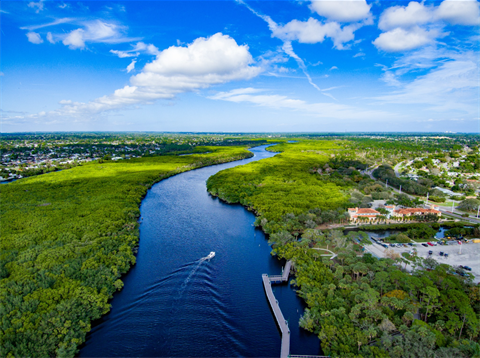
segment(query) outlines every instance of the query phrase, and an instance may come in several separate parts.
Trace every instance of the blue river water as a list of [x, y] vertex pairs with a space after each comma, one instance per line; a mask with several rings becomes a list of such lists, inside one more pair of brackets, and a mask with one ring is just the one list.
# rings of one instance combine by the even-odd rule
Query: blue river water
[[[152, 187], [141, 204], [140, 243], [136, 264], [123, 279], [125, 285], [122, 291], [115, 294], [111, 302], [112, 310], [95, 324], [80, 352], [81, 357], [277, 357], [280, 353], [281, 336], [265, 296], [261, 277], [261, 273], [280, 274], [283, 263], [270, 255], [271, 249], [263, 233], [253, 226], [255, 216], [240, 205], [228, 205], [210, 196], [206, 190], [206, 180], [218, 171], [273, 156], [263, 146], [250, 149], [256, 156], [245, 160], [198, 169], [163, 180]], [[303, 302], [289, 285], [285, 284], [272, 288], [291, 330], [291, 354], [317, 355], [321, 352], [319, 338], [297, 327], [304, 308]], [[217, 255], [211, 260], [201, 260], [213, 250]]]

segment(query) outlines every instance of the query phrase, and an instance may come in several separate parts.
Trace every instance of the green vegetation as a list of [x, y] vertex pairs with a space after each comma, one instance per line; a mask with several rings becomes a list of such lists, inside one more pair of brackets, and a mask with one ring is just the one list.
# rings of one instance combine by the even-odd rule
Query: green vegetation
[[457, 207], [461, 210], [473, 212], [477, 211], [480, 206], [480, 200], [474, 199], [467, 199], [463, 201]]
[[114, 133], [91, 132], [87, 133], [30, 133], [10, 134], [0, 133], [0, 178], [5, 180], [38, 175], [62, 169], [68, 169], [89, 161], [118, 160], [169, 154], [182, 154], [196, 152], [203, 146], [249, 146], [266, 144], [267, 140], [259, 138], [254, 135], [237, 135], [233, 134], [225, 135], [197, 134], [147, 133]]
[[411, 242], [411, 239], [407, 235], [403, 233], [399, 233], [399, 234], [390, 235], [383, 240], [384, 242], [399, 243], [407, 243]]
[[345, 209], [348, 205], [347, 195], [348, 183], [344, 183], [343, 187], [324, 179], [315, 172], [311, 172], [313, 168], [327, 162], [331, 154], [343, 152], [342, 142], [330, 141], [303, 141], [296, 143], [286, 143], [269, 147], [270, 151], [283, 151], [274, 157], [242, 166], [224, 170], [209, 178], [207, 182], [207, 187], [210, 193], [230, 203], [239, 203], [248, 207], [255, 211], [259, 217], [256, 223], [261, 225], [267, 233], [274, 233], [284, 230], [294, 231], [299, 230], [307, 223], [307, 227], [314, 227], [318, 224], [346, 220]]
[[[424, 259], [407, 254], [401, 256], [391, 251], [391, 258], [377, 259], [369, 254], [359, 255], [362, 251], [361, 245], [369, 245], [365, 232], [351, 231], [345, 236], [341, 231], [320, 229], [318, 225], [330, 222], [345, 222], [345, 208], [354, 205], [368, 207], [374, 195], [400, 203], [417, 204], [404, 195], [394, 197], [382, 184], [376, 183], [361, 172], [366, 166], [348, 149], [355, 145], [348, 141], [300, 140], [296, 143], [285, 143], [270, 148], [282, 152], [275, 157], [220, 172], [208, 179], [208, 190], [227, 202], [240, 203], [254, 210], [258, 216], [255, 224], [268, 233], [274, 256], [292, 261], [296, 276], [292, 283], [298, 286], [298, 293], [309, 305], [299, 323], [303, 328], [319, 335], [324, 354], [345, 357], [476, 357], [480, 351], [479, 338], [480, 291], [478, 285], [472, 284], [470, 274], [460, 277], [450, 265], [439, 264], [432, 258]], [[382, 229], [402, 229], [407, 231], [390, 237], [396, 242], [409, 242], [410, 238], [416, 240], [431, 240], [441, 224], [435, 223], [404, 224], [361, 226], [359, 230]], [[334, 251], [337, 256], [332, 260], [321, 255], [323, 250]], [[409, 182], [413, 189], [424, 188], [426, 184]], [[407, 264], [414, 268], [411, 274], [405, 271]], [[465, 223], [451, 223], [452, 230]]]
[[373, 176], [378, 179], [385, 182], [388, 180], [388, 184], [396, 188], [402, 187], [402, 190], [408, 193], [418, 195], [426, 195], [431, 186], [433, 182], [428, 186], [420, 184], [411, 180], [396, 178], [394, 170], [390, 166], [386, 165], [382, 165], [373, 171]]
[[198, 150], [212, 153], [203, 155], [150, 157], [116, 162], [92, 163], [71, 169], [26, 179], [0, 186], [1, 202], [0, 284], [1, 318], [0, 340], [2, 349], [0, 355], [8, 357], [25, 357], [74, 356], [90, 328], [90, 322], [110, 310], [108, 301], [115, 291], [124, 287], [120, 277], [135, 263], [134, 253], [138, 244], [138, 230], [139, 204], [149, 188], [156, 182], [172, 175], [198, 167], [249, 157], [251, 153], [242, 148], [203, 147]]
[[[0, 288], [1, 312], [0, 342], [3, 356], [73, 356], [89, 331], [91, 322], [109, 310], [109, 297], [123, 286], [121, 277], [134, 263], [138, 237], [137, 221], [140, 201], [152, 184], [171, 175], [201, 166], [243, 158], [251, 154], [242, 149], [222, 146], [247, 145], [281, 142], [268, 150], [281, 152], [274, 157], [223, 171], [210, 178], [207, 184], [211, 194], [231, 203], [241, 203], [257, 214], [256, 224], [269, 234], [274, 254], [293, 261], [299, 295], [305, 299], [309, 307], [301, 321], [302, 327], [319, 335], [324, 352], [333, 356], [366, 357], [478, 357], [480, 295], [478, 286], [472, 285], [470, 276], [460, 277], [447, 265], [439, 265], [432, 257], [424, 260], [407, 254], [378, 260], [367, 254], [361, 256], [363, 246], [371, 242], [363, 231], [351, 231], [345, 236], [339, 231], [327, 230], [327, 224], [344, 225], [348, 220], [346, 207], [370, 207], [373, 200], [409, 207], [419, 206], [421, 199], [393, 193], [384, 183], [416, 195], [430, 195], [431, 201], [444, 202], [447, 196], [435, 186], [472, 196], [479, 187], [480, 160], [478, 135], [324, 134], [288, 135], [240, 134], [92, 133], [44, 133], [40, 134], [0, 134], [0, 177], [10, 179], [73, 168], [0, 186], [1, 204]], [[382, 215], [371, 225], [361, 226], [357, 230], [405, 230], [389, 238], [396, 242], [429, 240], [440, 226], [436, 217], [407, 218], [427, 223], [377, 225], [388, 220]], [[449, 235], [478, 235], [478, 225], [466, 228], [464, 223], [441, 223], [450, 227]], [[459, 207], [474, 212], [479, 204], [468, 199]], [[338, 254], [334, 260], [320, 256], [328, 249]], [[379, 181], [372, 180], [367, 172], [372, 168]], [[413, 267], [412, 275], [404, 271], [407, 263]]]
[[[300, 289], [296, 292], [306, 301], [308, 308], [299, 322], [302, 327], [318, 335], [325, 355], [348, 357], [470, 357], [479, 352], [478, 340], [480, 329], [478, 315], [480, 311], [480, 291], [478, 286], [456, 276], [450, 266], [406, 255], [415, 269], [412, 274], [405, 272], [403, 265], [408, 262], [407, 257], [377, 259], [368, 254], [359, 257], [352, 248], [353, 244], [339, 232], [319, 233], [307, 235], [309, 243], [305, 246], [303, 240], [275, 246], [274, 252], [278, 257], [293, 260], [297, 276], [293, 281]], [[315, 247], [324, 246], [327, 241], [336, 246], [338, 255], [334, 260], [319, 257]], [[433, 271], [425, 271], [426, 267]]]

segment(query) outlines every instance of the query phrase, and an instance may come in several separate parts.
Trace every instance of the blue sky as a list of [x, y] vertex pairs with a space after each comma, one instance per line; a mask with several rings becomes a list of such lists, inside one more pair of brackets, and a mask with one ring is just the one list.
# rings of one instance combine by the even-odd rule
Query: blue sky
[[1, 1], [1, 132], [49, 131], [214, 131], [237, 132], [424, 131], [480, 132], [479, 54], [480, 48], [480, 2], [447, 0], [441, 1], [244, 1], [233, 1], [77, 1]]

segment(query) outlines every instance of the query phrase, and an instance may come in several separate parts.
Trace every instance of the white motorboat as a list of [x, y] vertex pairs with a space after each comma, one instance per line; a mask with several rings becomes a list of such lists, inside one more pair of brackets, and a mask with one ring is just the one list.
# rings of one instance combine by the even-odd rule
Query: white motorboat
[[215, 256], [215, 252], [210, 252], [210, 254], [204, 259], [210, 259], [214, 257]]

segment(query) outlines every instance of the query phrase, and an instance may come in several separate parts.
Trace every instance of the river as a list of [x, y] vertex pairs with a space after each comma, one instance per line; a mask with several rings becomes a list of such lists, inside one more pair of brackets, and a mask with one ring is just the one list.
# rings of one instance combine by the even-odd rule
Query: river
[[[210, 196], [206, 190], [206, 180], [218, 171], [273, 156], [262, 146], [251, 149], [255, 156], [244, 160], [198, 169], [177, 175], [155, 184], [148, 192], [141, 205], [140, 242], [136, 264], [123, 279], [125, 286], [111, 301], [111, 311], [95, 323], [80, 351], [81, 357], [118, 357], [122, 356], [159, 357], [279, 357], [281, 338], [263, 289], [261, 273], [281, 274], [282, 262], [270, 255], [271, 249], [262, 231], [253, 227], [255, 216], [240, 205], [228, 205]], [[317, 337], [299, 328], [298, 320], [304, 309], [303, 301], [297, 297], [292, 287], [286, 284], [272, 288], [291, 330], [291, 354], [320, 354], [320, 343]], [[217, 255], [211, 260], [201, 260], [213, 250]]]

